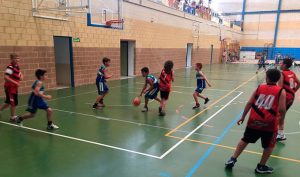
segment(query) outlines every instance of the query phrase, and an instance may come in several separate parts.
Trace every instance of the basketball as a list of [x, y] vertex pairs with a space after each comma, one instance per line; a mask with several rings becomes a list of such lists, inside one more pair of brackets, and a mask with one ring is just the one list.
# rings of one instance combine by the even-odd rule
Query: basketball
[[132, 103], [133, 103], [134, 106], [139, 106], [141, 102], [141, 98], [139, 97], [135, 97]]

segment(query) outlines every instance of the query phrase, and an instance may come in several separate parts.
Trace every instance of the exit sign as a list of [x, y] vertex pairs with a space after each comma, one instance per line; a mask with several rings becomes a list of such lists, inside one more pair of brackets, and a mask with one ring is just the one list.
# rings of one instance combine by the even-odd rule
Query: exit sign
[[73, 38], [73, 42], [80, 42], [80, 38]]

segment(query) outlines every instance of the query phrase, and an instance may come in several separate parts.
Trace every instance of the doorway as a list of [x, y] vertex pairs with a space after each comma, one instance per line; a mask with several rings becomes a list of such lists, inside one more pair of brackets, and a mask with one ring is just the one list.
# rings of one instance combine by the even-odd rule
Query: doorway
[[134, 76], [134, 70], [135, 52], [135, 41], [121, 41], [120, 46], [120, 55], [121, 73], [121, 77], [129, 77]]
[[186, 54], [186, 67], [192, 67], [192, 52], [193, 44], [192, 43], [188, 43], [187, 45]]
[[54, 44], [55, 58], [56, 78], [56, 82], [58, 87], [74, 87], [74, 76], [73, 65], [72, 38], [70, 37], [54, 36]]

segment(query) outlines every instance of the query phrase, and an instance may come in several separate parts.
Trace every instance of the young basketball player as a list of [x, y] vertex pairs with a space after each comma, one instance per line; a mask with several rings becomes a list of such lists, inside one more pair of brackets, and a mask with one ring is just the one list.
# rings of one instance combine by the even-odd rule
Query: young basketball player
[[[289, 69], [292, 65], [294, 60], [286, 58], [288, 59], [284, 59], [280, 64], [280, 68], [282, 71], [280, 81], [279, 79], [278, 85], [283, 88], [286, 92], [286, 110], [287, 110], [291, 107], [293, 103], [295, 98], [295, 94], [299, 88], [300, 86], [300, 82], [295, 73]], [[283, 120], [279, 122], [279, 128], [277, 137], [277, 141], [281, 141], [286, 140], [286, 137], [284, 133], [284, 119], [281, 119]]]
[[9, 107], [10, 106], [11, 115], [10, 120], [11, 121], [15, 121], [16, 115], [16, 107], [18, 104], [18, 89], [20, 81], [23, 79], [23, 75], [20, 70], [20, 68], [18, 64], [20, 59], [18, 55], [14, 53], [10, 55], [10, 57], [11, 63], [7, 66], [5, 71], [4, 74], [4, 81], [5, 79], [4, 89], [6, 96], [5, 102], [4, 104], [0, 106], [0, 111], [1, 111]]
[[260, 161], [257, 165], [255, 172], [263, 174], [266, 173], [273, 173], [273, 168], [266, 166], [266, 162], [267, 162], [275, 146], [276, 142], [276, 138], [278, 126], [278, 118], [280, 121], [284, 117], [286, 110], [285, 105], [286, 93], [281, 87], [276, 85], [280, 77], [280, 71], [276, 69], [269, 69], [266, 73], [266, 84], [259, 85], [252, 95], [245, 107], [242, 117], [238, 120], [237, 124], [239, 125], [243, 123], [247, 114], [250, 109], [250, 114], [246, 129], [244, 133], [244, 137], [240, 141], [237, 146], [235, 151], [231, 158], [225, 163], [226, 168], [232, 168], [237, 161], [237, 159], [249, 143], [255, 143], [259, 139], [261, 139], [261, 143], [264, 150]]
[[258, 71], [263, 67], [266, 72], [265, 60], [266, 62], [266, 53], [263, 53], [263, 54], [259, 60], [258, 63], [258, 68], [256, 72], [257, 75], [258, 73]]
[[[160, 103], [161, 101], [157, 96], [157, 94], [159, 90], [159, 83], [157, 78], [151, 74], [149, 74], [149, 68], [147, 67], [145, 67], [141, 69], [141, 73], [144, 78], [145, 76], [145, 84], [140, 94], [141, 97], [143, 93], [144, 95], [145, 93], [145, 104], [143, 110], [142, 108], [142, 112], [147, 112], [148, 110], [148, 103], [149, 99], [154, 99]], [[148, 86], [149, 84], [149, 88], [147, 88]]]
[[103, 63], [100, 67], [97, 74], [96, 80], [96, 84], [99, 96], [97, 97], [95, 102], [92, 108], [95, 109], [99, 106], [100, 107], [104, 107], [105, 105], [103, 100], [106, 95], [108, 94], [109, 88], [106, 82], [106, 79], [108, 79], [112, 77], [112, 75], [108, 75], [106, 69], [106, 68], [110, 66], [110, 62], [111, 62], [109, 58], [104, 57], [102, 60], [102, 64]]
[[41, 69], [37, 69], [35, 73], [37, 80], [33, 83], [32, 88], [32, 92], [29, 98], [28, 103], [28, 107], [26, 111], [28, 111], [28, 113], [22, 116], [16, 118], [16, 122], [20, 124], [23, 120], [34, 117], [38, 109], [46, 110], [48, 123], [47, 124], [47, 129], [50, 130], [58, 129], [59, 127], [52, 122], [52, 110], [44, 100], [44, 99], [48, 99], [48, 100], [52, 99], [52, 95], [46, 95], [44, 94], [45, 88], [43, 83], [47, 78], [46, 74], [46, 70]]
[[171, 83], [174, 82], [174, 74], [172, 68], [173, 70], [173, 62], [169, 60], [170, 61], [166, 61], [164, 65], [164, 68], [161, 73], [159, 78], [160, 80], [159, 85], [160, 91], [161, 101], [159, 109], [159, 114], [160, 116], [164, 116], [165, 114], [165, 109], [167, 101], [169, 97], [169, 95], [171, 91]]
[[207, 104], [209, 100], [208, 98], [201, 94], [202, 92], [206, 87], [206, 82], [208, 86], [211, 87], [211, 85], [208, 80], [207, 78], [201, 70], [202, 70], [202, 64], [200, 63], [196, 63], [195, 68], [196, 72], [197, 86], [197, 87], [193, 95], [196, 105], [192, 108], [195, 109], [200, 107], [200, 105], [198, 100], [198, 96], [199, 97], [205, 100], [204, 104]]

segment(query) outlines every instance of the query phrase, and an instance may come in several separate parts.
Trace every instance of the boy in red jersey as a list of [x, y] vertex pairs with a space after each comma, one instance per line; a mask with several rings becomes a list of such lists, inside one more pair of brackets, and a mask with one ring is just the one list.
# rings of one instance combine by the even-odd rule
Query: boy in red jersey
[[[300, 82], [295, 73], [289, 69], [292, 65], [293, 64], [293, 60], [288, 58], [286, 59], [284, 59], [280, 64], [280, 68], [282, 71], [280, 81], [279, 79], [278, 85], [283, 88], [286, 92], [286, 110], [288, 110], [292, 105], [294, 101], [295, 95], [300, 86]], [[281, 141], [286, 140], [286, 137], [284, 133], [284, 119], [282, 119], [279, 123], [279, 128], [277, 137], [277, 141]]]
[[18, 55], [14, 53], [10, 55], [11, 63], [7, 66], [5, 71], [4, 73], [4, 77], [5, 81], [4, 88], [6, 96], [5, 102], [4, 104], [0, 106], [0, 111], [1, 111], [9, 107], [10, 104], [11, 115], [10, 120], [11, 121], [15, 121], [16, 117], [16, 107], [18, 104], [18, 91], [19, 83], [23, 78], [23, 76], [21, 72], [18, 64], [20, 59]]
[[239, 125], [243, 123], [248, 112], [251, 109], [249, 118], [246, 129], [244, 133], [244, 137], [242, 138], [237, 146], [235, 151], [231, 158], [225, 163], [227, 169], [231, 169], [234, 165], [236, 163], [237, 159], [249, 143], [255, 143], [260, 137], [263, 149], [264, 148], [262, 156], [260, 162], [256, 168], [254, 172], [264, 174], [273, 172], [273, 168], [266, 166], [266, 163], [272, 152], [275, 146], [276, 142], [276, 138], [278, 127], [278, 117], [280, 121], [283, 118], [286, 111], [286, 107], [285, 103], [286, 95], [285, 91], [281, 87], [276, 85], [276, 84], [280, 78], [280, 71], [276, 69], [269, 69], [266, 73], [266, 80], [267, 84], [259, 85], [255, 92], [252, 95], [245, 107], [242, 117], [238, 120], [237, 124]]
[[159, 110], [159, 115], [161, 116], [165, 116], [165, 109], [167, 101], [169, 97], [169, 95], [171, 91], [171, 82], [175, 81], [174, 80], [173, 65], [174, 65], [172, 61], [168, 60], [170, 61], [166, 61], [164, 65], [164, 69], [163, 69], [159, 78], [160, 80], [159, 84], [161, 100]]

